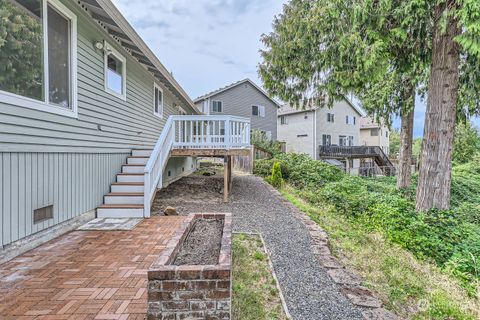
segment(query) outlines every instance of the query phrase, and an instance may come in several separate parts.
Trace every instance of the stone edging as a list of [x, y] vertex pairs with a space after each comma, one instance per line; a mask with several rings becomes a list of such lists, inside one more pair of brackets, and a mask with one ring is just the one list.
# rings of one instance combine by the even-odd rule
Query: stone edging
[[277, 277], [274, 268], [272, 261], [270, 252], [268, 250], [267, 246], [261, 233], [253, 232], [233, 232], [234, 236], [236, 233], [237, 235], [242, 234], [258, 236], [260, 237], [262, 244], [266, 253], [268, 257], [268, 264], [271, 271], [272, 277], [274, 278], [276, 285], [277, 290], [278, 290], [283, 309], [287, 318], [289, 319], [293, 319], [288, 309], [288, 307], [282, 291]]
[[320, 266], [326, 269], [328, 274], [335, 283], [340, 286], [340, 292], [348, 298], [351, 303], [359, 307], [363, 310], [362, 315], [365, 320], [397, 320], [401, 318], [384, 308], [381, 300], [376, 297], [376, 293], [365, 287], [361, 286], [362, 278], [358, 275], [349, 270], [335, 257], [331, 253], [329, 246], [329, 238], [327, 233], [315, 222], [309, 217], [301, 211], [293, 204], [283, 197], [279, 191], [262, 179], [262, 181], [271, 192], [286, 206], [291, 209], [295, 217], [303, 223], [309, 233], [312, 240], [312, 249]]

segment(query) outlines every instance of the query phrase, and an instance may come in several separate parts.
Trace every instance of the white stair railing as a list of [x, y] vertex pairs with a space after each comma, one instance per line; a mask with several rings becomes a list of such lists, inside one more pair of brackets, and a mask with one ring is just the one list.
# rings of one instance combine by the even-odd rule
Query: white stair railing
[[144, 216], [150, 218], [151, 204], [157, 188], [161, 188], [163, 172], [167, 164], [172, 149], [238, 149], [250, 147], [250, 119], [232, 116], [216, 116], [192, 115], [190, 116], [171, 116], [169, 117], [145, 167], [144, 174]]

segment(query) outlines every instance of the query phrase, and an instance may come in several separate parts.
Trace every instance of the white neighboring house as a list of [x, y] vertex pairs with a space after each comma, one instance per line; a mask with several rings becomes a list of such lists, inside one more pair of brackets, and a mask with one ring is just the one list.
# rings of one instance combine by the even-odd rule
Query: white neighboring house
[[376, 122], [374, 118], [370, 116], [360, 118], [360, 145], [367, 146], [379, 146], [385, 154], [389, 155], [390, 151], [389, 139], [390, 135], [390, 131], [387, 126], [383, 123]]
[[320, 108], [316, 107], [303, 110], [298, 110], [288, 106], [284, 106], [279, 109], [277, 126], [278, 140], [286, 142], [286, 151], [291, 152], [304, 153], [309, 155], [314, 159], [321, 159], [318, 150], [319, 146], [328, 146], [332, 145], [343, 146], [358, 146], [360, 142], [360, 127], [359, 120], [363, 115], [362, 111], [358, 108], [346, 98], [335, 102], [332, 108]]

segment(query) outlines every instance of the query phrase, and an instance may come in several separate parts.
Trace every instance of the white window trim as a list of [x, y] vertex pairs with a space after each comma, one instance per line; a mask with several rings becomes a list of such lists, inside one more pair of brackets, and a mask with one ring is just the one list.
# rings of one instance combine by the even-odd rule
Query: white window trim
[[[214, 113], [223, 113], [224, 110], [223, 105], [223, 101], [221, 100], [212, 100], [211, 112]], [[213, 110], [213, 106], [214, 102], [220, 102], [221, 104], [221, 110], [220, 112], [216, 111]]]
[[[31, 98], [0, 90], [0, 102], [13, 105], [56, 114], [74, 118], [78, 118], [77, 80], [77, 16], [58, 0], [44, 0], [42, 4], [44, 15], [42, 20], [43, 26], [43, 44], [44, 48], [43, 61], [44, 68], [43, 72], [44, 76], [44, 91], [45, 101], [41, 101]], [[48, 45], [48, 18], [47, 13], [48, 3], [69, 20], [70, 20], [70, 70], [71, 92], [70, 91], [71, 106], [70, 110], [48, 102], [49, 90]]]
[[187, 113], [184, 108], [180, 107], [182, 106], [177, 106], [178, 112], [181, 116], [181, 114], [187, 115]]
[[[164, 105], [164, 94], [163, 90], [158, 84], [154, 82], [153, 89], [153, 114], [161, 119], [163, 119]], [[159, 104], [159, 112], [155, 112], [155, 106], [156, 102], [155, 93], [156, 88], [162, 95], [162, 101], [160, 106]]]
[[[127, 67], [126, 62], [126, 58], [121, 54], [114, 48], [108, 42], [104, 41], [104, 87], [105, 91], [125, 101], [126, 101], [126, 81], [127, 83], [126, 71]], [[122, 72], [122, 95], [108, 88], [108, 80], [107, 76], [108, 72], [108, 66], [107, 59], [109, 54], [114, 55], [117, 59], [121, 61], [123, 65]]]

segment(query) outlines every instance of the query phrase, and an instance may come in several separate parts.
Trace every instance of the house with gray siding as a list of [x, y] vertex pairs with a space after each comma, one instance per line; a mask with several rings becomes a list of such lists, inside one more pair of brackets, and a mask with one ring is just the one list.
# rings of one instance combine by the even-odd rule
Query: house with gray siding
[[269, 97], [265, 91], [263, 90], [250, 79], [244, 79], [199, 97], [194, 100], [195, 106], [206, 115], [230, 115], [250, 118], [251, 130], [261, 130], [271, 140], [277, 140], [277, 111], [280, 106], [276, 101]]
[[[95, 216], [112, 216], [128, 214], [143, 216], [143, 189], [144, 169], [169, 117], [178, 114], [198, 114], [196, 107], [186, 93], [109, 0], [2, 0], [4, 25], [0, 20], [0, 26], [8, 27], [6, 41], [0, 49], [0, 249], [23, 241], [27, 243], [47, 231], [52, 236], [59, 230], [65, 231]], [[191, 156], [168, 158], [156, 180], [164, 185], [195, 169], [195, 161]], [[22, 47], [14, 45], [21, 40]]]
[[362, 116], [362, 111], [358, 108], [346, 98], [341, 100], [335, 101], [332, 108], [323, 108], [313, 107], [301, 110], [295, 109], [287, 105], [282, 107], [279, 111], [277, 124], [278, 128], [278, 140], [286, 143], [286, 151], [308, 154], [313, 159], [320, 159], [318, 146], [355, 146], [359, 145], [360, 137], [360, 125], [359, 121]]

